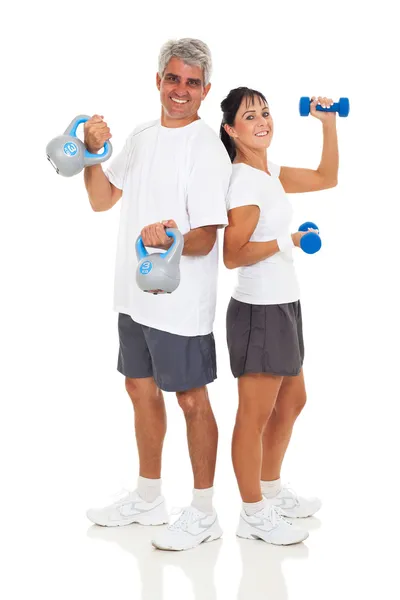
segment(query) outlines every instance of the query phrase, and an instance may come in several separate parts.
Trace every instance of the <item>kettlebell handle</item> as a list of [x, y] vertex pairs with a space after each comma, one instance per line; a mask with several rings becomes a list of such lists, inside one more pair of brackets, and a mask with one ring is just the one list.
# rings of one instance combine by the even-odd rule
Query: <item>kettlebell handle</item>
[[139, 235], [136, 241], [135, 246], [138, 261], [142, 260], [144, 258], [149, 255], [143, 243], [141, 236]]
[[[183, 248], [183, 237], [180, 231], [176, 228], [168, 228], [164, 231], [168, 237], [172, 237], [174, 241], [170, 248], [167, 251], [160, 253], [161, 258], [166, 259], [168, 263], [173, 260], [177, 252], [179, 252], [179, 258], [182, 252]], [[149, 255], [143, 243], [141, 236], [139, 235], [136, 241], [135, 246], [138, 260], [141, 260]]]
[[183, 236], [180, 231], [176, 228], [170, 228], [165, 230], [165, 234], [174, 239], [173, 243], [167, 251], [160, 256], [164, 259], [169, 263], [174, 262], [175, 256], [178, 261], [183, 251]]
[[[68, 126], [63, 135], [68, 135], [73, 137], [77, 137], [77, 128], [82, 124], [88, 121], [91, 117], [87, 115], [79, 115], [73, 119], [73, 120]], [[104, 145], [102, 153], [98, 154], [89, 152], [85, 145], [84, 157], [87, 159], [92, 159], [96, 162], [106, 156], [111, 155], [112, 149], [111, 143], [108, 140]]]

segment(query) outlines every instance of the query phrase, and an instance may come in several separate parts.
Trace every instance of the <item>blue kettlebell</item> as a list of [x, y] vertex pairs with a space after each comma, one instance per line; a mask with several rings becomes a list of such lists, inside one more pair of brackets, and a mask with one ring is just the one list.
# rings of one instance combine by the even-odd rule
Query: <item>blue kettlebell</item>
[[70, 177], [79, 173], [85, 167], [101, 163], [109, 159], [112, 153], [112, 146], [109, 141], [104, 144], [103, 152], [99, 154], [89, 152], [83, 142], [77, 137], [76, 132], [79, 125], [88, 121], [91, 117], [87, 115], [79, 115], [71, 122], [63, 134], [54, 138], [47, 144], [46, 151], [47, 158], [53, 166], [58, 174], [66, 177]]
[[174, 238], [174, 242], [168, 250], [164, 252], [156, 252], [149, 254], [144, 245], [141, 236], [138, 237], [136, 243], [136, 252], [139, 263], [136, 272], [136, 281], [139, 288], [146, 292], [155, 294], [162, 293], [171, 293], [176, 290], [180, 282], [180, 270], [179, 266], [184, 244], [183, 234], [177, 228], [169, 228], [165, 230], [167, 236]]

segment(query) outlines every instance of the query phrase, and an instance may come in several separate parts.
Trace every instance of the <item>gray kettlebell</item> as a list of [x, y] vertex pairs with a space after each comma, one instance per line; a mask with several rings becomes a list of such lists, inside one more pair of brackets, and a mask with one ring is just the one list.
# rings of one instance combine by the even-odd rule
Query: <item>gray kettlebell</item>
[[99, 154], [89, 152], [83, 142], [77, 137], [76, 132], [79, 125], [89, 120], [91, 116], [83, 115], [79, 115], [69, 125], [63, 135], [57, 136], [49, 142], [46, 148], [47, 158], [53, 166], [58, 174], [68, 177], [78, 174], [85, 167], [101, 163], [107, 160], [112, 155], [112, 146], [109, 141], [104, 144], [103, 152]]
[[139, 262], [136, 273], [136, 281], [139, 288], [146, 292], [150, 292], [154, 294], [163, 293], [170, 293], [176, 290], [180, 282], [180, 271], [179, 266], [184, 244], [183, 236], [179, 230], [174, 228], [164, 230], [167, 235], [174, 238], [174, 242], [168, 250], [164, 252], [156, 252], [149, 254], [144, 245], [141, 236], [138, 237], [136, 243], [136, 253]]

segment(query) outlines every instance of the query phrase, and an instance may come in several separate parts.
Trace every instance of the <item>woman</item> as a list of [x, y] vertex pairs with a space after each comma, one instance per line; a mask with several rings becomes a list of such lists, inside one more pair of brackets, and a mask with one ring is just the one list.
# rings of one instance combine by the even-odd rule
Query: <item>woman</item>
[[301, 193], [331, 188], [337, 184], [338, 154], [335, 114], [315, 110], [318, 104], [325, 108], [333, 104], [331, 99], [313, 97], [309, 113], [323, 124], [323, 148], [320, 166], [315, 170], [277, 166], [266, 158], [273, 135], [273, 121], [264, 94], [243, 87], [232, 90], [221, 104], [223, 115], [220, 135], [233, 163], [233, 171], [227, 200], [229, 221], [224, 238], [224, 263], [230, 269], [239, 268], [238, 281], [227, 311], [227, 337], [232, 373], [238, 380], [239, 404], [232, 444], [232, 459], [243, 503], [237, 536], [249, 538], [259, 538], [274, 544], [291, 544], [307, 539], [308, 533], [292, 526], [284, 517], [309, 517], [319, 509], [322, 503], [316, 498], [303, 498], [281, 485], [280, 476], [282, 462], [289, 443], [294, 422], [304, 407], [306, 396], [302, 366], [304, 354], [299, 291], [292, 258], [292, 248], [299, 247], [303, 232], [290, 233], [292, 209], [285, 193]]

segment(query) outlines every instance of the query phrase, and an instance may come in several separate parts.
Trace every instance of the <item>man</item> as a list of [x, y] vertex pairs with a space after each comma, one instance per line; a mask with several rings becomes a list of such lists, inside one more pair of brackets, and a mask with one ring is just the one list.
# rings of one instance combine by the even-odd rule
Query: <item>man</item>
[[[161, 48], [157, 81], [161, 102], [161, 119], [137, 127], [128, 138], [124, 148], [105, 173], [100, 165], [85, 168], [85, 182], [92, 208], [96, 211], [108, 210], [122, 198], [120, 229], [117, 254], [115, 285], [115, 308], [119, 313], [120, 349], [117, 369], [126, 377], [126, 388], [134, 406], [136, 437], [139, 455], [140, 470], [137, 489], [123, 500], [103, 509], [88, 510], [88, 518], [99, 525], [114, 526], [135, 523], [157, 525], [168, 521], [164, 499], [161, 494], [161, 457], [166, 428], [166, 417], [162, 391], [175, 392], [186, 419], [189, 452], [194, 476], [193, 500], [176, 522], [154, 538], [153, 545], [162, 549], [189, 549], [203, 542], [219, 538], [222, 534], [212, 502], [218, 435], [217, 427], [205, 386], [216, 378], [216, 357], [212, 329], [215, 312], [218, 256], [217, 229], [227, 224], [225, 199], [231, 173], [231, 162], [218, 137], [198, 116], [199, 107], [210, 90], [211, 56], [207, 45], [197, 39], [185, 39], [168, 42]], [[154, 295], [145, 293], [136, 286], [135, 276], [137, 262], [135, 247], [136, 238], [140, 233], [145, 246], [167, 249], [172, 241], [165, 233], [165, 227], [177, 227], [184, 235], [184, 247], [180, 265], [182, 282], [173, 294]], [[97, 152], [112, 135], [101, 116], [96, 115], [85, 124], [85, 141], [90, 151]]]

